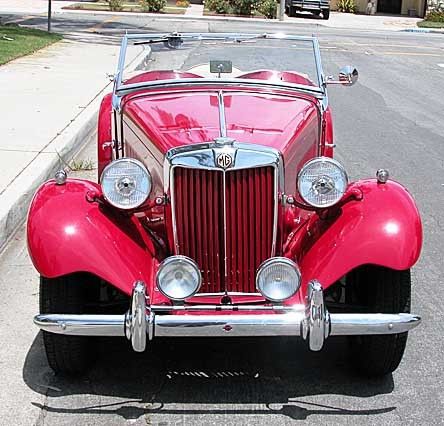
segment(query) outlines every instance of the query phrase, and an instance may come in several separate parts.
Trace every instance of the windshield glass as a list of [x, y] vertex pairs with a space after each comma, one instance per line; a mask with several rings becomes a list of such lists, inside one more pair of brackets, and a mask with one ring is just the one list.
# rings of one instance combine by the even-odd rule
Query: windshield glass
[[184, 34], [128, 35], [123, 39], [116, 89], [124, 89], [136, 84], [150, 85], [179, 79], [197, 83], [196, 79], [221, 79], [225, 81], [264, 82], [281, 85], [300, 86], [316, 91], [321, 91], [321, 68], [318, 45], [316, 39], [309, 37], [301, 37], [276, 34], [255, 35], [225, 34]]

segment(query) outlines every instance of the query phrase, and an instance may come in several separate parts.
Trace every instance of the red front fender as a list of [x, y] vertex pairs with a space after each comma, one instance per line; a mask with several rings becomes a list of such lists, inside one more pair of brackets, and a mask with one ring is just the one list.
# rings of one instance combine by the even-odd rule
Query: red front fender
[[313, 215], [308, 222], [298, 233], [295, 239], [286, 247], [286, 256], [299, 259], [303, 280], [303, 290], [311, 279], [318, 279], [325, 289], [354, 268], [366, 264], [374, 264], [398, 270], [403, 270], [412, 267], [418, 259], [422, 245], [422, 228], [419, 213], [413, 199], [406, 189], [393, 180], [381, 185], [374, 180], [357, 181], [352, 187], [362, 191], [362, 199], [346, 203], [342, 208], [339, 216], [332, 220], [321, 220], [318, 215]]
[[29, 210], [27, 228], [28, 250], [34, 265], [41, 275], [51, 278], [81, 271], [91, 273], [112, 284], [128, 295], [131, 293], [135, 281], [142, 280], [146, 283], [153, 283], [153, 269], [157, 267], [157, 262], [135, 223], [130, 218], [102, 207], [96, 202], [87, 201], [87, 194], [100, 193], [100, 186], [89, 181], [73, 179], [68, 179], [65, 185], [56, 185], [53, 180], [43, 184], [34, 197]]

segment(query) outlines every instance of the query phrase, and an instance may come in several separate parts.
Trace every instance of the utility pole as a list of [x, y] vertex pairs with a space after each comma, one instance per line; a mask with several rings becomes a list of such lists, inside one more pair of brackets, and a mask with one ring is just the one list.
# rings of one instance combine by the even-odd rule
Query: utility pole
[[285, 0], [280, 0], [280, 6], [279, 15], [279, 19], [280, 21], [284, 21], [285, 5]]
[[47, 29], [48, 27], [48, 32], [51, 32], [51, 22], [52, 8], [52, 4], [51, 0], [48, 0], [48, 24]]

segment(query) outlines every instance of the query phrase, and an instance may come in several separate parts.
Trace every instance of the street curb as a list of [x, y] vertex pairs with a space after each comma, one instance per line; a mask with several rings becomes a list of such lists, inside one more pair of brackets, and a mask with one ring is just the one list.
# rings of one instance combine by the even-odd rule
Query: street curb
[[409, 29], [399, 30], [402, 32], [419, 33], [434, 34], [444, 34], [444, 30], [440, 29], [428, 28], [413, 28]]
[[31, 199], [40, 185], [49, 178], [59, 169], [70, 163], [75, 154], [82, 149], [94, 133], [101, 99], [104, 94], [110, 90], [110, 85], [106, 85], [80, 114], [58, 134], [44, 150], [37, 155], [12, 183], [1, 196], [0, 215], [0, 252], [8, 243], [25, 219]]
[[[1, 195], [0, 214], [0, 252], [4, 249], [26, 218], [29, 206], [34, 194], [40, 185], [53, 176], [56, 171], [67, 166], [75, 156], [91, 140], [97, 129], [98, 112], [103, 96], [112, 90], [112, 82], [102, 88], [82, 111], [47, 145], [15, 179]], [[130, 69], [137, 69], [149, 56], [151, 52], [149, 46], [138, 55], [128, 65]], [[143, 56], [143, 61], [139, 60], [139, 56]]]
[[232, 16], [229, 17], [225, 16], [197, 16], [181, 14], [162, 14], [154, 13], [132, 12], [97, 11], [89, 10], [64, 9], [53, 13], [54, 15], [61, 14], [72, 14], [99, 15], [113, 15], [152, 18], [160, 20], [169, 20], [173, 21], [176, 20], [181, 21], [188, 20], [211, 21], [229, 22], [231, 21], [257, 23], [275, 25], [290, 24], [308, 26], [321, 26], [326, 28], [330, 27], [317, 22], [313, 22], [301, 23], [287, 20], [281, 21], [276, 19], [256, 18], [247, 18]]

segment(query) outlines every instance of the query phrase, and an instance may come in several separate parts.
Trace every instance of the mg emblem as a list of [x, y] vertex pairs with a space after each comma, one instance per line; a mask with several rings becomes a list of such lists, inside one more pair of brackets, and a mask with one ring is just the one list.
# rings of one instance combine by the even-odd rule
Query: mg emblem
[[222, 168], [225, 169], [231, 166], [233, 159], [228, 153], [222, 153], [218, 155], [216, 159], [217, 165]]

